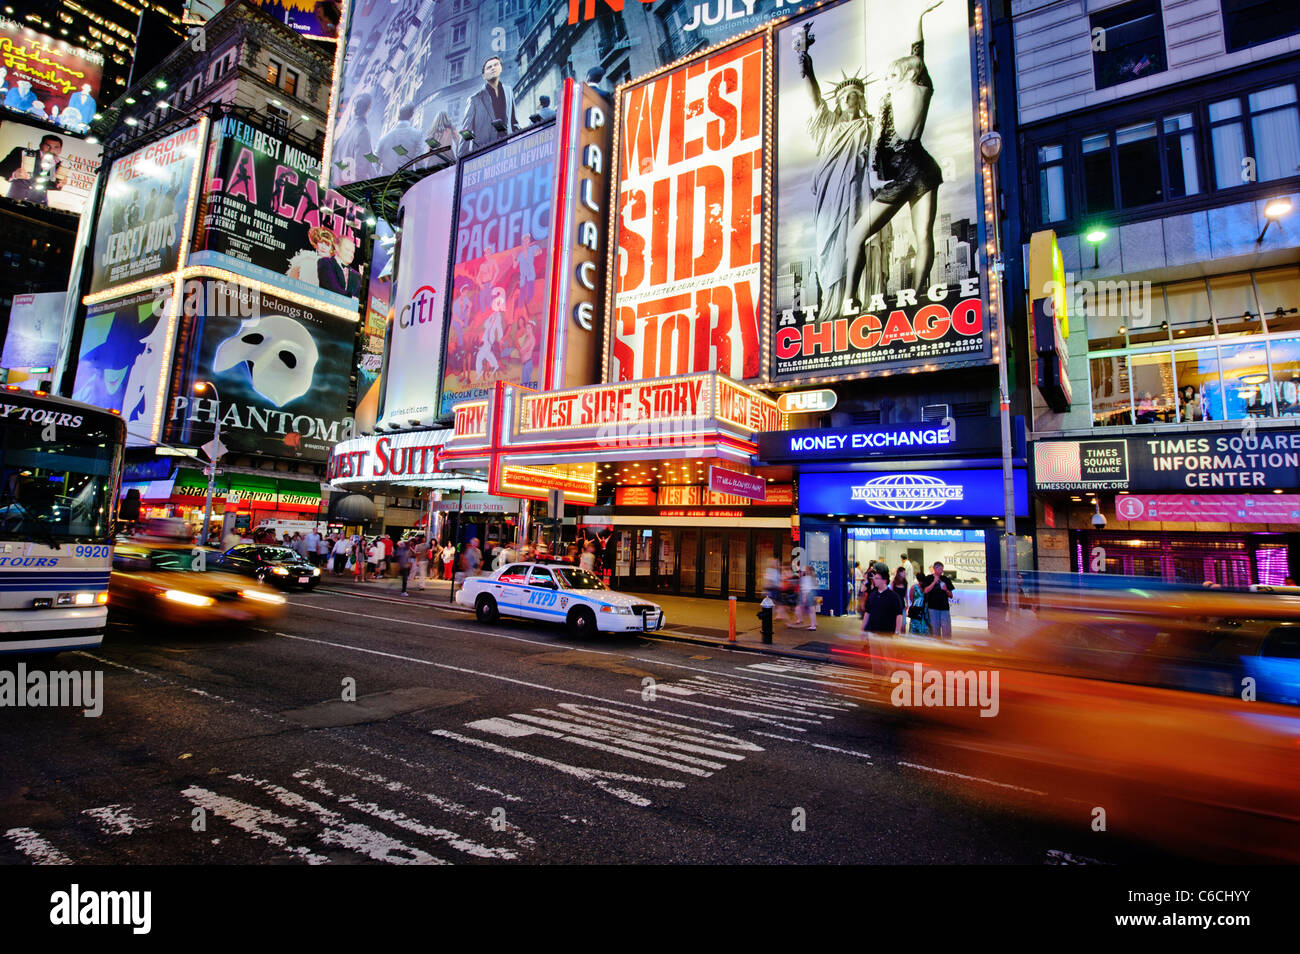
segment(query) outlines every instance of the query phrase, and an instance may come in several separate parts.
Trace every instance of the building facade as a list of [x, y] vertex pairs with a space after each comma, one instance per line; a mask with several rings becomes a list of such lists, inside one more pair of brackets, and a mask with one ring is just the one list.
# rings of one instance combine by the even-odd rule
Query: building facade
[[1027, 291], [1030, 300], [1052, 300], [1057, 321], [1035, 321], [1040, 385], [1034, 392], [1035, 515], [1040, 569], [1135, 574], [1194, 584], [1279, 584], [1300, 572], [1297, 421], [1300, 405], [1300, 218], [1293, 209], [1300, 201], [1300, 13], [1293, 5], [1202, 0], [1188, 2], [1048, 3], [1012, 2], [1026, 258], [1032, 233], [1054, 232], [1058, 266], [1043, 264]]

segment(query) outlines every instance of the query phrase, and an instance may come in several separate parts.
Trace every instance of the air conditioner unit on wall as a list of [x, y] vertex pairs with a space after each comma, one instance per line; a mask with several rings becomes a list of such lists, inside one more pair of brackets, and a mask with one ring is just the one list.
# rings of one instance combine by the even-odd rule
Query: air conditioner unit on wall
[[950, 416], [950, 406], [947, 404], [934, 404], [922, 406], [922, 421], [941, 421]]

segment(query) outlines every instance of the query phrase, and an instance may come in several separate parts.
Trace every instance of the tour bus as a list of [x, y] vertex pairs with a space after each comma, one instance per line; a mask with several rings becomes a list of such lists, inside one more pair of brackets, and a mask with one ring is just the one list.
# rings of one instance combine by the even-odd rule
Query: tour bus
[[116, 505], [126, 432], [120, 415], [39, 391], [29, 392], [10, 385], [0, 391], [0, 653], [42, 653], [99, 647], [105, 631]]

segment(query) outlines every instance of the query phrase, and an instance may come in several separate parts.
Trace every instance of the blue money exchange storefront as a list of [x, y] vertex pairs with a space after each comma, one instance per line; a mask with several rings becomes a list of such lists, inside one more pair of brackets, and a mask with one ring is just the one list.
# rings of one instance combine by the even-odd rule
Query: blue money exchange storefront
[[[855, 564], [863, 568], [881, 560], [893, 571], [905, 566], [909, 584], [938, 561], [955, 586], [954, 625], [977, 629], [986, 627], [990, 611], [1001, 606], [1004, 514], [1004, 490], [998, 420], [974, 419], [777, 432], [760, 435], [760, 458], [767, 464], [791, 464], [795, 466], [801, 554], [816, 569], [824, 613], [855, 612]], [[1013, 431], [1013, 482], [1017, 516], [1028, 518], [1029, 505], [1022, 419], [1016, 419]], [[1021, 532], [1019, 545], [1021, 569], [1032, 566], [1031, 541]]]

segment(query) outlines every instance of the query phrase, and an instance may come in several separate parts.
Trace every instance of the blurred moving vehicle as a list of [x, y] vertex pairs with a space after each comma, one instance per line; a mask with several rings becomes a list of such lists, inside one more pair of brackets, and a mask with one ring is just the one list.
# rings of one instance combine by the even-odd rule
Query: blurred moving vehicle
[[321, 573], [320, 567], [315, 567], [294, 551], [286, 547], [261, 544], [239, 544], [211, 558], [211, 565], [230, 572], [252, 577], [261, 582], [265, 582], [286, 589], [313, 589], [319, 581]]
[[1300, 666], [1300, 597], [1221, 590], [1155, 590], [1139, 583], [1124, 589], [1039, 591], [1035, 611], [994, 633], [987, 647], [966, 647], [918, 637], [873, 640], [863, 659], [875, 676], [863, 701], [904, 717], [904, 738], [949, 769], [1000, 783], [995, 795], [1076, 826], [1092, 825], [1102, 808], [1107, 831], [1158, 843], [1173, 851], [1221, 861], [1300, 861]]
[[456, 598], [461, 605], [474, 608], [479, 622], [492, 623], [503, 615], [565, 623], [573, 636], [582, 636], [597, 632], [655, 631], [663, 626], [665, 618], [662, 608], [639, 597], [611, 590], [595, 575], [567, 564], [548, 560], [510, 564], [490, 574], [466, 578]]
[[115, 550], [109, 584], [109, 611], [114, 614], [123, 613], [140, 622], [210, 626], [271, 620], [283, 615], [285, 598], [266, 587], [238, 575], [203, 568], [191, 545], [140, 538], [121, 540]]

